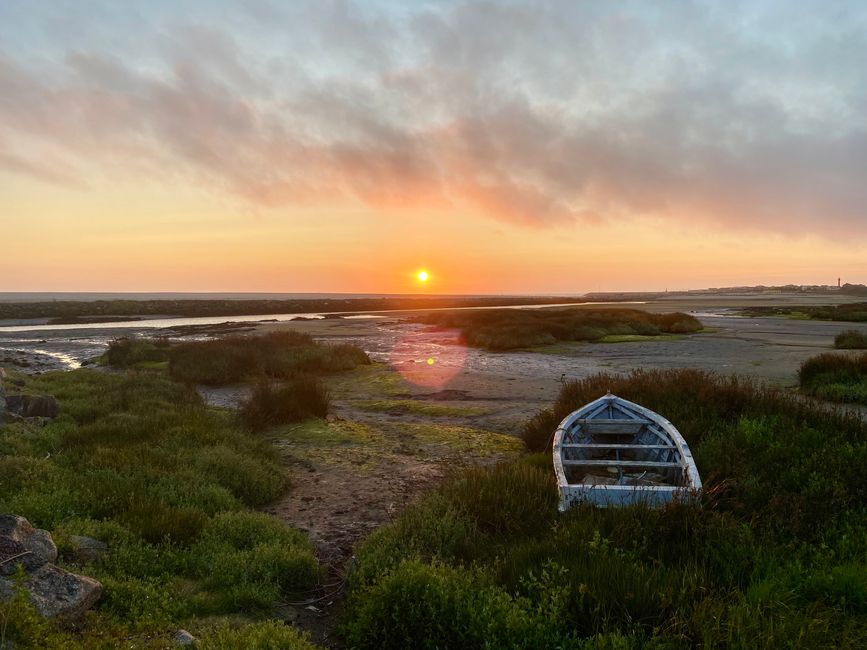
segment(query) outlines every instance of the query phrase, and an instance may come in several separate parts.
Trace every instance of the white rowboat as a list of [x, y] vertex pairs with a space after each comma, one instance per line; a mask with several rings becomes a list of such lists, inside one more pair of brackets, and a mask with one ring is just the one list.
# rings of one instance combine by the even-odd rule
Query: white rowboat
[[560, 495], [560, 510], [564, 511], [574, 504], [589, 503], [602, 507], [619, 506], [643, 503], [649, 506], [659, 506], [672, 502], [693, 502], [700, 496], [702, 484], [688, 445], [675, 427], [669, 421], [653, 411], [609, 393], [571, 413], [562, 421], [555, 432], [553, 444], [553, 459]]

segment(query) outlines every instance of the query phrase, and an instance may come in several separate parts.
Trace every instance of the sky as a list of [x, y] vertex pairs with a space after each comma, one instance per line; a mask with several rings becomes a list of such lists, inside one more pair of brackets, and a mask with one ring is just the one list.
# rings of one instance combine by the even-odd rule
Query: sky
[[[753, 284], [867, 283], [867, 3], [856, 1], [506, 1], [442, 0], [188, 1], [0, 0], [0, 291], [176, 291], [538, 293], [680, 289]], [[421, 268], [431, 277], [423, 284], [415, 277]]]

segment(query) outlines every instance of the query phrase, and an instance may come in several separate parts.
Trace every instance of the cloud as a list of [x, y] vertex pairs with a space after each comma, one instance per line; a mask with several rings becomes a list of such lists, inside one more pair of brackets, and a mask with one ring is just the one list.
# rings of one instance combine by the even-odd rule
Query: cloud
[[357, 201], [379, 209], [417, 205], [482, 213], [494, 219], [534, 227], [640, 216], [779, 232], [813, 232], [835, 237], [867, 234], [867, 91], [865, 10], [842, 2], [820, 17], [782, 5], [727, 4], [716, 8], [699, 3], [612, 5], [550, 1], [539, 4], [474, 2], [432, 4], [416, 11], [348, 2], [313, 3], [280, 12], [265, 2], [250, 3], [243, 12], [253, 21], [233, 23], [152, 20], [141, 31], [152, 43], [150, 56], [133, 60], [82, 45], [39, 65], [8, 53], [0, 58], [0, 140], [13, 143], [16, 151], [45, 152], [44, 162], [5, 153], [0, 168], [49, 182], [69, 183], [76, 173], [133, 173], [180, 179], [266, 207], [322, 201]]

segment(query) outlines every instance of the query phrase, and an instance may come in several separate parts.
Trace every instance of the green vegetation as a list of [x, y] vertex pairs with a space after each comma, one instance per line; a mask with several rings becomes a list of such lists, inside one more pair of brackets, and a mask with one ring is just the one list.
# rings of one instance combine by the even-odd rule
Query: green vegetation
[[438, 327], [459, 329], [465, 344], [491, 350], [509, 350], [549, 345], [561, 341], [599, 341], [611, 336], [657, 336], [661, 334], [681, 334], [697, 332], [702, 329], [701, 323], [693, 317], [682, 313], [657, 314], [633, 309], [509, 309], [480, 311], [436, 313], [425, 316], [421, 321]]
[[[287, 645], [264, 644], [271, 628], [265, 624], [231, 630], [219, 621], [242, 613], [249, 621], [268, 616], [275, 604], [307, 593], [318, 584], [320, 571], [307, 538], [278, 520], [252, 509], [274, 501], [287, 487], [285, 472], [273, 447], [235, 425], [231, 415], [204, 407], [195, 392], [159, 373], [107, 373], [79, 370], [30, 378], [26, 390], [54, 394], [61, 403], [61, 416], [40, 429], [17, 423], [0, 427], [0, 511], [19, 514], [54, 534], [64, 566], [102, 581], [105, 592], [78, 635], [55, 630], [52, 624], [39, 621], [27, 605], [4, 605], [6, 635], [20, 647], [118, 647], [121, 643], [143, 647], [167, 647], [171, 631], [181, 625], [202, 636], [204, 647], [310, 647], [290, 629], [281, 633]], [[110, 551], [93, 565], [72, 565], [65, 540], [71, 535], [86, 535], [107, 542]]]
[[436, 417], [474, 417], [489, 414], [491, 410], [481, 407], [459, 406], [452, 406], [409, 399], [358, 399], [349, 401], [354, 406], [361, 409], [374, 412], [382, 412], [392, 414], [411, 414]]
[[255, 431], [260, 431], [272, 426], [302, 421], [309, 418], [323, 418], [328, 414], [330, 399], [328, 391], [320, 381], [310, 376], [299, 376], [290, 379], [278, 386], [267, 382], [261, 383], [255, 388], [250, 398], [242, 404], [240, 411], [241, 420]]
[[463, 465], [491, 458], [513, 456], [521, 451], [521, 442], [513, 436], [470, 427], [435, 423], [380, 422], [375, 425], [343, 420], [329, 422], [319, 419], [309, 419], [299, 423], [272, 430], [269, 434], [276, 447], [293, 459], [318, 465], [342, 467], [364, 472], [373, 469], [384, 462], [389, 463], [412, 456], [428, 462], [437, 461]]
[[835, 336], [834, 347], [838, 349], [867, 349], [867, 334], [854, 330], [846, 330]]
[[681, 339], [681, 335], [669, 334], [652, 335], [626, 334], [615, 334], [613, 335], [607, 335], [596, 341], [599, 343], [622, 343], [635, 342], [658, 341], [672, 341]]
[[847, 355], [843, 354], [825, 353], [809, 359], [802, 364], [799, 370], [799, 379], [801, 388], [805, 393], [834, 402], [854, 402], [867, 404], [867, 353]]
[[211, 340], [186, 342], [174, 344], [164, 340], [119, 338], [111, 343], [103, 358], [107, 364], [121, 368], [134, 367], [141, 368], [167, 361], [171, 377], [186, 383], [214, 385], [222, 385], [265, 378], [272, 379], [287, 379], [301, 373], [322, 373], [353, 369], [359, 365], [370, 364], [370, 358], [359, 348], [350, 344], [326, 345], [318, 343], [309, 335], [293, 331], [282, 331], [259, 336], [230, 336]]
[[768, 307], [751, 307], [741, 310], [741, 315], [753, 317], [781, 316], [799, 319], [858, 322], [867, 322], [867, 303], [862, 302], [837, 305], [818, 306]]
[[686, 370], [635, 373], [627, 377], [599, 376], [565, 385], [554, 408], [539, 415], [528, 429], [530, 445], [544, 448], [548, 434], [564, 414], [610, 390], [660, 412], [675, 423], [689, 443], [706, 486], [701, 507], [574, 509], [559, 515], [549, 455], [534, 454], [516, 462], [458, 474], [387, 526], [373, 533], [358, 549], [343, 628], [351, 648], [455, 647], [538, 648], [767, 648], [864, 647], [867, 642], [867, 483], [867, 426], [860, 419], [807, 404], [795, 397], [739, 381]]

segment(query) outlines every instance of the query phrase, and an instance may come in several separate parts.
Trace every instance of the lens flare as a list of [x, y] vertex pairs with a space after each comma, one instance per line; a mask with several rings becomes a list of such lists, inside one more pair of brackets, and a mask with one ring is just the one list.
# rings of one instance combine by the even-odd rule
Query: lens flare
[[467, 348], [461, 343], [458, 333], [450, 333], [415, 330], [401, 335], [394, 343], [389, 352], [389, 362], [405, 379], [416, 386], [434, 389], [442, 389], [452, 381], [465, 367]]

